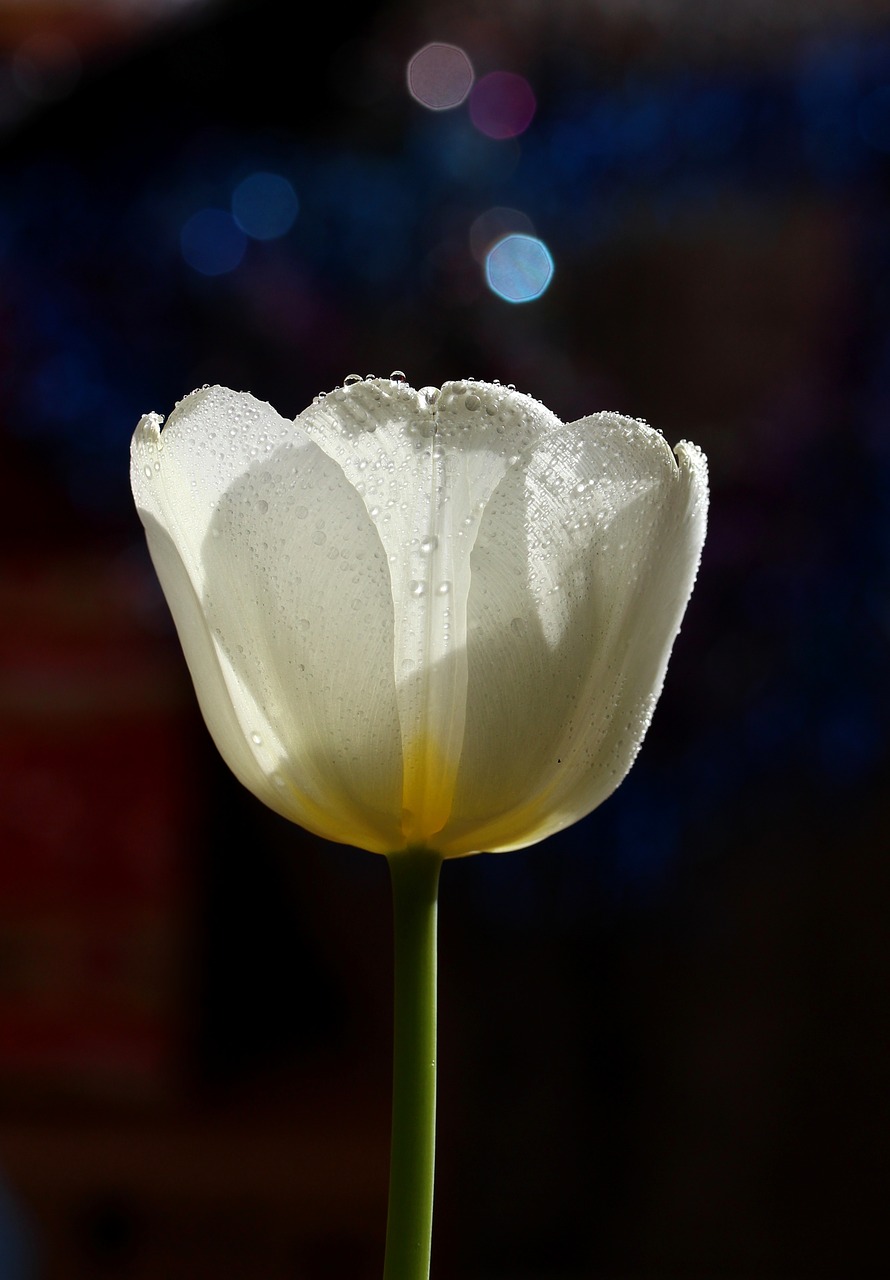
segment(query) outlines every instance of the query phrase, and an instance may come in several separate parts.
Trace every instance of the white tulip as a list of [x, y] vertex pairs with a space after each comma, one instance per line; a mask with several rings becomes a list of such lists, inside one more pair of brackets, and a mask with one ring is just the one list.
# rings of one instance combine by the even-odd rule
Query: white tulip
[[627, 774], [650, 721], [698, 567], [706, 525], [707, 469], [701, 450], [684, 442], [673, 452], [659, 433], [634, 419], [603, 412], [565, 425], [538, 401], [501, 386], [463, 380], [417, 391], [398, 380], [366, 378], [319, 397], [292, 422], [250, 395], [216, 387], [197, 390], [178, 404], [163, 429], [156, 413], [142, 418], [132, 444], [132, 485], [152, 557], [175, 621], [205, 720], [224, 759], [242, 782], [271, 808], [323, 837], [384, 853], [422, 846], [448, 857], [529, 846], [581, 818], [603, 801]]

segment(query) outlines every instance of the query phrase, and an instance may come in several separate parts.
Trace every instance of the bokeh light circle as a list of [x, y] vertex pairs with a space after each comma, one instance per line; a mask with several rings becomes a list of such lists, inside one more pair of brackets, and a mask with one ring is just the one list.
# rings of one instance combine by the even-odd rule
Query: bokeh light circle
[[549, 286], [554, 272], [554, 264], [552, 256], [544, 243], [538, 238], [522, 234], [511, 234], [498, 241], [488, 253], [485, 265], [486, 281], [490, 289], [500, 297], [512, 303], [528, 302], [540, 297]]
[[448, 110], [461, 104], [469, 93], [474, 81], [474, 72], [469, 58], [460, 47], [443, 43], [430, 43], [415, 53], [409, 61], [407, 69], [407, 80], [409, 91], [416, 101], [434, 111]]
[[192, 215], [182, 227], [180, 235], [180, 245], [183, 258], [189, 266], [200, 274], [211, 277], [225, 274], [233, 270], [240, 264], [246, 250], [246, 236], [228, 211], [215, 208], [205, 208]]
[[293, 187], [289, 181], [279, 174], [259, 170], [243, 179], [234, 190], [231, 204], [233, 217], [242, 231], [252, 238], [262, 241], [276, 239], [287, 233], [293, 225], [299, 209], [299, 203]]
[[476, 82], [470, 95], [469, 112], [472, 122], [478, 130], [493, 139], [505, 139], [519, 136], [527, 129], [534, 116], [537, 103], [529, 82], [523, 76], [510, 72], [496, 71], [486, 75]]

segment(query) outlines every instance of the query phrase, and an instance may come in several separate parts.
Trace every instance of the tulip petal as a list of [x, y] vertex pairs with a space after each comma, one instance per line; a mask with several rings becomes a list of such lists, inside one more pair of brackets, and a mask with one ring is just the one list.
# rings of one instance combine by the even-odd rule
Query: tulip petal
[[467, 709], [467, 605], [471, 583], [471, 554], [486, 503], [521, 451], [562, 424], [538, 402], [493, 385], [464, 380], [418, 391], [396, 381], [370, 379], [346, 385], [318, 399], [297, 419], [310, 437], [340, 464], [376, 526], [390, 567], [395, 624], [394, 662], [404, 767], [402, 827], [406, 843], [438, 845], [438, 835], [451, 819], [457, 775], [464, 744]]
[[181, 401], [163, 429], [156, 415], [144, 419], [133, 440], [133, 490], [146, 528], [151, 554], [174, 617], [205, 719], [221, 753], [242, 782], [272, 808], [320, 835], [383, 852], [399, 847], [402, 760], [393, 668], [393, 605], [386, 559], [372, 520], [340, 469], [302, 430], [250, 396], [210, 387]]
[[468, 609], [468, 717], [452, 818], [437, 847], [448, 856], [521, 847], [541, 839], [584, 816], [610, 794], [628, 772], [646, 730], [663, 681], [668, 657], [694, 582], [704, 537], [707, 496], [706, 463], [695, 446], [679, 445], [676, 459], [660, 434], [638, 422], [612, 414], [599, 414], [548, 433], [511, 468], [494, 492], [484, 514], [472, 558], [472, 581]]

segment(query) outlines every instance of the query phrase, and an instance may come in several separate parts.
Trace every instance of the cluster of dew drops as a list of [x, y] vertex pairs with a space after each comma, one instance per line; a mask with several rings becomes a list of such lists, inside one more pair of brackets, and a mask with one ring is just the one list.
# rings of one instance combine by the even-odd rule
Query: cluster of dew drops
[[[379, 380], [376, 374], [361, 375], [356, 373], [350, 373], [343, 379], [342, 390], [362, 382], [373, 382]], [[419, 393], [430, 406], [438, 399], [441, 389], [431, 386], [426, 386], [420, 389]], [[389, 381], [408, 387], [407, 375], [401, 370], [396, 369], [389, 374]], [[327, 397], [328, 392], [320, 392], [313, 398], [313, 403], [318, 403]], [[471, 384], [476, 383], [478, 379], [467, 377], [456, 381]], [[505, 389], [510, 392], [516, 392], [516, 384], [510, 383], [505, 385]], [[478, 408], [481, 402], [474, 396], [476, 403], [467, 405], [468, 408]], [[498, 387], [502, 385], [499, 379], [493, 379], [491, 385]], [[338, 386], [335, 391], [340, 390], [342, 386]]]

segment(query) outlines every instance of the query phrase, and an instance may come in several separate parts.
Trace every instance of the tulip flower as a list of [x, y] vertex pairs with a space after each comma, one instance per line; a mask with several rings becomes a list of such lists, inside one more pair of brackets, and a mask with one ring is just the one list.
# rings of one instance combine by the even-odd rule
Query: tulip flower
[[648, 726], [698, 567], [705, 531], [708, 474], [701, 450], [685, 442], [672, 451], [660, 433], [631, 418], [603, 412], [566, 425], [536, 400], [501, 385], [462, 380], [416, 391], [398, 376], [350, 380], [289, 421], [251, 396], [218, 387], [203, 387], [179, 403], [164, 426], [156, 413], [142, 418], [132, 442], [132, 484], [151, 555], [172, 612], [208, 729], [232, 771], [262, 802], [318, 835], [387, 855], [392, 871], [396, 921], [396, 1046], [393, 1163], [386, 1277], [419, 1277], [428, 1274], [434, 1084], [435, 889], [441, 860], [531, 845], [583, 817], [608, 797], [629, 770]]

